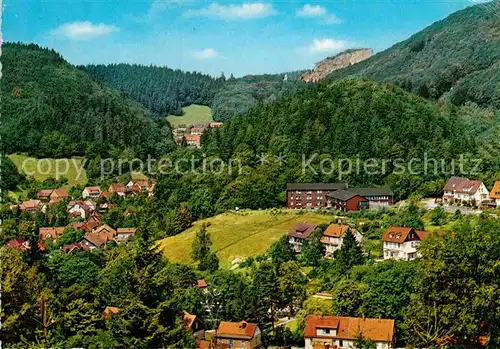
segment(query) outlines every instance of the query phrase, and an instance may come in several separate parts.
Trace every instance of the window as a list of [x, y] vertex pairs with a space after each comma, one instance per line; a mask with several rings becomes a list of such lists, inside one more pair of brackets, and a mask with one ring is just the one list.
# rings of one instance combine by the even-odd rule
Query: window
[[318, 189], [317, 194], [322, 194], [322, 192], [323, 191], [319, 190]]
[[330, 329], [324, 329], [325, 334], [330, 334]]
[[339, 340], [339, 347], [341, 347], [342, 349], [343, 345], [343, 340]]
[[233, 341], [234, 340], [230, 339], [228, 341], [229, 346], [232, 347], [233, 343]]

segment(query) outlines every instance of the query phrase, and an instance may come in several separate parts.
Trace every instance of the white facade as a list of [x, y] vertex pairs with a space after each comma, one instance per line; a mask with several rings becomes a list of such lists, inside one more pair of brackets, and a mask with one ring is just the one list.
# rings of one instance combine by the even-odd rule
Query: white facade
[[100, 192], [96, 192], [90, 193], [88, 190], [88, 188], [86, 188], [82, 191], [82, 195], [83, 199], [92, 198], [98, 198], [100, 194]]
[[[325, 247], [325, 255], [328, 256], [332, 256], [336, 250], [340, 249], [343, 244], [343, 238], [341, 237], [323, 236], [321, 240]], [[363, 239], [363, 235], [357, 231], [350, 230], [353, 232], [353, 233], [357, 242], [361, 243]]]
[[304, 239], [295, 237], [289, 237], [289, 239], [288, 241], [294, 251], [294, 252], [299, 253], [301, 252], [301, 247], [303, 243]]
[[482, 204], [482, 202], [489, 200], [489, 192], [484, 183], [481, 183], [476, 192], [467, 193], [451, 191], [444, 191], [444, 197], [453, 199], [456, 203], [465, 202], [470, 203], [475, 202], [478, 206]]
[[68, 211], [68, 213], [71, 215], [77, 213], [83, 219], [85, 219], [87, 214], [87, 212], [78, 204], [74, 204]]
[[[337, 348], [342, 349], [346, 348], [351, 349], [356, 348], [356, 343], [352, 340], [344, 340], [332, 338], [333, 339], [325, 338], [317, 338], [313, 339], [309, 338], [305, 338], [305, 349], [314, 349], [313, 343], [318, 344], [329, 344], [330, 347], [333, 348], [336, 346]], [[376, 342], [376, 349], [390, 349], [391, 347], [390, 343], [384, 342]]]
[[421, 255], [417, 252], [417, 248], [420, 242], [418, 239], [414, 241], [406, 241], [402, 243], [393, 242], [389, 242], [383, 241], [383, 256], [385, 260], [389, 259], [400, 260], [411, 260], [415, 259]]

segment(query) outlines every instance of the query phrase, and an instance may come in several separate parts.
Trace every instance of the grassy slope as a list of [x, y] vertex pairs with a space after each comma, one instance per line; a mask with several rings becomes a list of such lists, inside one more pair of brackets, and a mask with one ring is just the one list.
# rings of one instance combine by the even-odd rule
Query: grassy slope
[[[36, 180], [41, 181], [50, 177], [55, 178], [56, 174], [56, 159], [44, 159], [40, 164], [40, 171], [37, 170], [37, 165], [35, 161], [36, 159], [23, 154], [12, 154], [8, 156], [18, 168], [19, 172], [23, 173], [30, 172], [28, 173], [34, 172], [33, 176]], [[78, 169], [82, 164], [83, 158], [77, 157], [69, 159], [57, 159], [60, 160], [58, 168], [61, 173], [65, 170], [65, 165], [61, 160], [69, 160], [68, 166], [69, 165], [67, 174], [61, 174], [68, 179], [68, 185], [73, 186], [87, 183], [87, 177], [84, 169], [80, 176], [78, 176]], [[23, 162], [25, 162], [25, 167], [23, 170]]]
[[182, 124], [186, 125], [190, 125], [208, 123], [213, 121], [212, 114], [210, 107], [195, 104], [182, 108], [185, 114], [182, 116], [168, 115], [167, 119], [173, 127], [177, 127]]
[[232, 212], [226, 213], [207, 219], [195, 222], [192, 227], [180, 234], [159, 241], [158, 246], [170, 260], [177, 262], [190, 263], [191, 246], [197, 230], [204, 223], [211, 223], [208, 229], [213, 243], [212, 250], [216, 252], [222, 266], [227, 267], [231, 266], [231, 261], [238, 257], [243, 258], [250, 256], [254, 256], [264, 253], [272, 243], [278, 239], [297, 222], [328, 223], [332, 221], [333, 216], [314, 212], [307, 212], [300, 214], [295, 211], [283, 210], [277, 214], [273, 214], [268, 210], [262, 211], [242, 211], [238, 213]]

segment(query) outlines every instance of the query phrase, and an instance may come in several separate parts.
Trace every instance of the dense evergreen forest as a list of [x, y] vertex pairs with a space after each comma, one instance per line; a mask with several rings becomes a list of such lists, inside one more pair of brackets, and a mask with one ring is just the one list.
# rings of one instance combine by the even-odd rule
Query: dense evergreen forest
[[399, 43], [367, 60], [331, 74], [328, 79], [333, 80], [348, 76], [357, 76], [373, 79], [377, 81], [394, 83], [425, 98], [437, 99], [444, 95], [450, 98], [453, 103], [459, 105], [472, 101], [483, 107], [492, 106], [500, 109], [500, 76], [499, 72], [500, 48], [500, 7], [497, 2], [493, 2], [469, 7], [457, 12], [413, 35], [409, 39]]
[[41, 48], [34, 44], [7, 43], [2, 46], [2, 56], [3, 74], [1, 87], [2, 95], [2, 115], [3, 121], [0, 129], [3, 149], [6, 153], [17, 152], [27, 152], [39, 157], [64, 157], [77, 154], [84, 154], [89, 144], [106, 151], [114, 147], [120, 149], [129, 148], [131, 152], [139, 156], [150, 154], [164, 154], [172, 149], [173, 141], [168, 124], [154, 117], [152, 113], [139, 104], [127, 98], [115, 90], [102, 86], [94, 81], [86, 74], [68, 63], [55, 51]]
[[121, 64], [112, 64], [110, 65], [98, 65], [80, 66], [79, 68], [99, 81], [123, 92], [155, 113], [162, 116], [171, 114], [182, 115], [182, 107], [192, 104], [211, 105], [215, 94], [225, 83], [225, 77], [213, 78], [207, 75], [199, 73], [184, 72], [180, 70], [175, 70], [165, 67], [148, 66]]
[[98, 65], [80, 66], [79, 68], [87, 73], [98, 81], [123, 92], [155, 113], [161, 116], [172, 114], [177, 115], [182, 115], [182, 107], [192, 104], [199, 104], [213, 107], [213, 116], [216, 121], [226, 121], [233, 117], [244, 113], [261, 101], [272, 102], [286, 94], [306, 85], [303, 81], [296, 80], [301, 72], [293, 72], [277, 74], [250, 75], [236, 79], [231, 75], [227, 80], [223, 73], [219, 78], [214, 78], [204, 74], [193, 72], [185, 72], [164, 67], [134, 65], [124, 64], [114, 64], [110, 65]]

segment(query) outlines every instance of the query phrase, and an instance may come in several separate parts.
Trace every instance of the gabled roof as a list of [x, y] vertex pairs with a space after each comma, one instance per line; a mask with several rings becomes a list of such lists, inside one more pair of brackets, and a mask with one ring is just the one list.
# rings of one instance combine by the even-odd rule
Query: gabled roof
[[367, 199], [354, 192], [350, 190], [338, 190], [326, 195], [330, 198], [331, 198], [342, 201], [346, 201], [352, 198], [357, 196], [361, 197], [362, 200], [367, 201]]
[[79, 206], [85, 211], [89, 213], [93, 210], [92, 209], [86, 202], [82, 201], [78, 200], [80, 201], [70, 201], [68, 204], [67, 209], [69, 210], [75, 206], [77, 205]]
[[416, 230], [412, 228], [406, 227], [390, 226], [386, 231], [383, 236], [382, 240], [385, 242], [391, 242], [402, 243], [406, 241], [408, 237], [411, 233], [415, 233], [417, 238], [414, 240], [422, 240], [426, 238], [428, 234], [426, 231]]
[[198, 281], [197, 279], [197, 282], [196, 286], [201, 289], [208, 287], [208, 286], [205, 280], [203, 279], [199, 279]]
[[28, 200], [30, 201], [25, 201], [21, 203], [19, 207], [21, 211], [32, 208], [37, 208], [41, 206], [41, 201], [39, 200]]
[[103, 317], [104, 319], [108, 319], [112, 316], [120, 313], [120, 308], [112, 306], [108, 306], [104, 309], [103, 313]]
[[56, 239], [62, 235], [65, 229], [65, 227], [43, 227], [39, 228], [39, 239], [44, 240], [48, 238]]
[[128, 189], [125, 184], [119, 183], [112, 183], [108, 189], [109, 192], [124, 193], [128, 191]]
[[29, 243], [23, 239], [21, 238], [17, 238], [7, 242], [6, 245], [7, 247], [16, 249], [21, 251], [25, 251], [29, 249]]
[[191, 328], [197, 317], [196, 315], [193, 315], [186, 312], [183, 312], [183, 318], [184, 328], [188, 329]]
[[305, 239], [309, 237], [313, 231], [317, 228], [317, 225], [315, 224], [304, 222], [299, 222], [295, 224], [295, 225], [287, 234], [287, 236], [292, 237], [296, 237]]
[[[365, 339], [377, 342], [392, 342], [394, 333], [394, 320], [390, 319], [357, 318], [353, 317], [327, 316], [319, 316], [311, 315], [306, 318], [305, 324], [304, 337], [307, 338], [331, 338], [347, 340], [356, 340], [361, 334]], [[315, 333], [317, 328], [325, 328], [336, 329], [336, 336], [319, 336]]]
[[89, 186], [84, 188], [84, 191], [86, 191], [90, 194], [100, 194], [101, 190], [99, 186]]
[[471, 195], [477, 192], [482, 183], [481, 181], [473, 180], [469, 180], [468, 178], [458, 177], [451, 177], [447, 182], [444, 188], [444, 191], [450, 191], [458, 193], [467, 194]]
[[64, 188], [58, 188], [53, 190], [51, 195], [54, 195], [58, 197], [69, 197], [69, 195], [66, 189]]
[[288, 183], [287, 186], [287, 190], [320, 190], [331, 191], [343, 189], [347, 189], [347, 184], [345, 183]]
[[254, 335], [257, 328], [257, 325], [253, 323], [248, 323], [244, 321], [239, 322], [221, 322], [218, 328], [217, 333], [217, 337], [240, 339], [245, 339], [247, 340], [253, 338]]
[[490, 193], [490, 198], [493, 199], [500, 199], [500, 181], [496, 181]]
[[351, 228], [347, 225], [343, 224], [337, 224], [331, 223], [323, 233], [323, 236], [336, 237], [342, 237], [347, 230]]
[[63, 252], [64, 253], [71, 253], [75, 250], [78, 250], [89, 251], [89, 247], [87, 245], [80, 243], [74, 243], [72, 244], [66, 244], [61, 247], [61, 249]]
[[37, 194], [37, 198], [49, 198], [53, 191], [52, 189], [46, 189], [44, 190], [40, 190]]
[[92, 233], [109, 233], [113, 235], [113, 236], [116, 235], [116, 230], [109, 226], [110, 225], [104, 224], [93, 229]]

